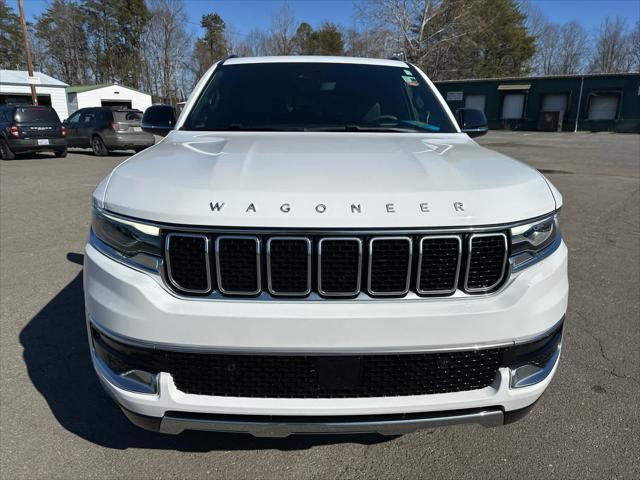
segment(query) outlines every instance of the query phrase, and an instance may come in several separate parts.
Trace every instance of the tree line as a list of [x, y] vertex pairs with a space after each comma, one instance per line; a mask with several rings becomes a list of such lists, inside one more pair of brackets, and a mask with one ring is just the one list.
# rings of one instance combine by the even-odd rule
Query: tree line
[[[539, 9], [524, 0], [364, 0], [354, 2], [354, 24], [350, 28], [327, 21], [315, 27], [299, 18], [291, 4], [283, 2], [266, 29], [238, 32], [214, 11], [202, 16], [198, 25], [190, 21], [183, 0], [53, 0], [44, 12], [28, 24], [35, 68], [71, 84], [86, 84], [116, 82], [149, 92], [159, 101], [174, 102], [185, 99], [195, 83], [214, 62], [231, 54], [243, 56], [270, 55], [344, 55], [387, 58], [399, 57], [418, 65], [434, 80], [515, 76], [636, 71], [640, 68], [640, 21], [631, 27], [621, 18], [605, 18], [597, 32], [588, 32], [576, 21], [558, 25], [549, 21]], [[19, 18], [4, 0], [0, 0], [0, 63], [3, 69], [25, 69]], [[199, 37], [194, 32], [197, 26], [202, 33]]]

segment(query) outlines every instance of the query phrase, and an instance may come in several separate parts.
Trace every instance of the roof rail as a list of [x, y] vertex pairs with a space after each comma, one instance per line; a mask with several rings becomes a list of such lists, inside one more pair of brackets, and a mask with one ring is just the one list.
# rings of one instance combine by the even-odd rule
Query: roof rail
[[239, 56], [235, 54], [232, 54], [224, 58], [220, 61], [218, 65], [220, 66], [223, 65], [226, 60], [234, 58], [238, 58]]

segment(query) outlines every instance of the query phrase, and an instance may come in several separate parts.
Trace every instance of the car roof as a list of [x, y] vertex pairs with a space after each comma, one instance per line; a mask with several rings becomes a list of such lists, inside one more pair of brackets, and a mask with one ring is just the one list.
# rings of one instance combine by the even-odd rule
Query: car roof
[[261, 63], [324, 63], [347, 64], [367, 65], [390, 66], [407, 68], [408, 64], [404, 61], [388, 59], [354, 57], [330, 56], [301, 55], [299, 56], [275, 56], [253, 57], [232, 57], [225, 60], [224, 65], [256, 64]]

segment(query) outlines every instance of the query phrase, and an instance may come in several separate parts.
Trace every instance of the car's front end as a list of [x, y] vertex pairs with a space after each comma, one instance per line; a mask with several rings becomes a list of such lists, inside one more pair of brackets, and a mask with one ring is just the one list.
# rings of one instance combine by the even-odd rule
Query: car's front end
[[156, 146], [127, 161], [102, 182], [94, 194], [92, 227], [86, 248], [84, 283], [88, 335], [94, 367], [105, 389], [136, 425], [172, 434], [187, 429], [246, 432], [256, 435], [284, 436], [293, 433], [359, 432], [402, 433], [425, 427], [465, 423], [493, 426], [516, 420], [540, 398], [558, 367], [568, 292], [567, 255], [557, 220], [563, 199], [537, 171], [481, 147], [461, 133], [305, 132], [202, 132], [177, 130]]

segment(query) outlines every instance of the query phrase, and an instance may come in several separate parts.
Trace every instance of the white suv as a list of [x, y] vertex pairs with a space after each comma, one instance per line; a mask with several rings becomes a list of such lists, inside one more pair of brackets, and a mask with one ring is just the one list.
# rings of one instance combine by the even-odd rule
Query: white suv
[[292, 433], [371, 432], [398, 434], [426, 427], [464, 423], [495, 426], [520, 418], [544, 392], [557, 369], [568, 293], [567, 252], [557, 223], [562, 196], [537, 170], [478, 145], [469, 137], [487, 132], [483, 113], [466, 109], [458, 113], [462, 129], [433, 85], [420, 70], [404, 61], [303, 56], [299, 57], [230, 58], [215, 64], [198, 84], [173, 129], [161, 142], [121, 163], [99, 185], [93, 195], [93, 221], [86, 249], [84, 280], [87, 325], [94, 367], [104, 387], [135, 425], [173, 434], [188, 429], [245, 432], [260, 436], [285, 436]]

